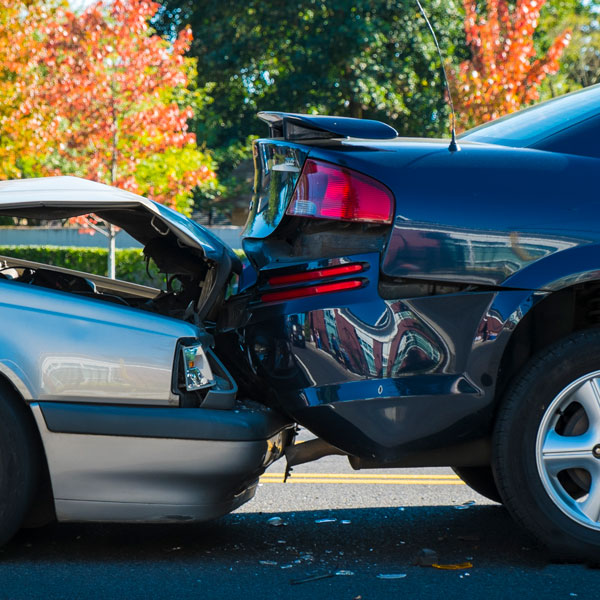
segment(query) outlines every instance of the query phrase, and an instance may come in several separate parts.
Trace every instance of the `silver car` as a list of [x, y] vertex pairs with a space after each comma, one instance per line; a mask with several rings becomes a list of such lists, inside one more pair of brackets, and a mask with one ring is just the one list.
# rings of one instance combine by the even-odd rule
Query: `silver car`
[[169, 276], [165, 291], [1, 255], [0, 294], [2, 321], [0, 328], [0, 544], [6, 542], [24, 522], [38, 524], [55, 518], [61, 521], [173, 522], [207, 520], [227, 513], [253, 497], [258, 479], [270, 463], [278, 458], [292, 438], [292, 423], [266, 407], [237, 397], [237, 385], [211, 349], [212, 341], [203, 324], [214, 320], [219, 306], [241, 269], [237, 256], [208, 231], [170, 209], [139, 196], [101, 184], [69, 177], [0, 182], [0, 215], [40, 219], [59, 219], [92, 213], [125, 230], [144, 245], [144, 255]]

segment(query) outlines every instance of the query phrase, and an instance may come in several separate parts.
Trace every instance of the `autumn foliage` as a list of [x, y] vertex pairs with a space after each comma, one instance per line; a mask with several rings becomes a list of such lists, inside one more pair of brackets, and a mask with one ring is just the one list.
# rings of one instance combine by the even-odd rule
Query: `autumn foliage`
[[[193, 115], [192, 108], [177, 104], [178, 95], [183, 97], [193, 71], [191, 60], [183, 57], [191, 41], [191, 31], [184, 29], [172, 44], [152, 32], [149, 21], [158, 9], [158, 3], [143, 0], [115, 0], [105, 8], [96, 2], [80, 15], [61, 10], [55, 19], [46, 23], [43, 32], [45, 42], [41, 62], [44, 72], [35, 93], [40, 113], [45, 112], [48, 139], [53, 143], [54, 159], [49, 166], [54, 173], [74, 172], [88, 178], [146, 195], [188, 213], [190, 207], [190, 189], [215, 177], [208, 160], [196, 147], [195, 135], [188, 130], [188, 121]], [[161, 156], [170, 168], [157, 171], [147, 167], [160, 161]]]
[[471, 59], [461, 63], [458, 70], [450, 73], [450, 83], [456, 106], [459, 128], [464, 129], [515, 111], [538, 99], [538, 87], [547, 75], [558, 71], [560, 56], [570, 40], [570, 31], [566, 30], [556, 38], [544, 56], [536, 57], [533, 40], [533, 36], [538, 24], [541, 9], [547, 0], [518, 0], [512, 7], [507, 0], [487, 0], [485, 10], [474, 0], [463, 0], [466, 15], [465, 22], [466, 41], [471, 52]]
[[41, 126], [40, 115], [32, 111], [31, 100], [40, 77], [34, 65], [43, 45], [37, 33], [57, 5], [50, 2], [31, 0], [0, 0], [0, 179], [19, 177], [22, 172], [22, 164], [26, 157], [43, 149], [43, 143], [38, 133]]
[[198, 148], [194, 134], [188, 130], [188, 122], [193, 116], [194, 95], [187, 86], [195, 76], [195, 61], [184, 56], [191, 42], [191, 32], [185, 28], [174, 41], [169, 41], [154, 33], [149, 22], [160, 6], [148, 0], [116, 0], [106, 4], [95, 2], [80, 14], [74, 14], [62, 0], [0, 0], [0, 178], [64, 174], [77, 175], [142, 194], [187, 213], [191, 211], [193, 189], [199, 185], [214, 185], [216, 179], [210, 156]]

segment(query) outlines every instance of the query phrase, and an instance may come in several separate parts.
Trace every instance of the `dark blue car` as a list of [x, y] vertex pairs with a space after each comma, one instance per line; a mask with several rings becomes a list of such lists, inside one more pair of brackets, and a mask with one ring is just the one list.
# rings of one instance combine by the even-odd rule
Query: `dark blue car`
[[[221, 333], [216, 348], [246, 394], [258, 398], [316, 434], [319, 439], [287, 452], [290, 466], [331, 453], [347, 454], [353, 468], [449, 466], [473, 489], [506, 505], [514, 517], [551, 549], [565, 555], [592, 557], [600, 548], [600, 149], [600, 86], [596, 86], [544, 103], [466, 132], [459, 139], [459, 151], [450, 151], [446, 140], [398, 138], [392, 127], [373, 121], [273, 112], [258, 115], [270, 126], [270, 137], [254, 142], [255, 187], [242, 243], [258, 280], [227, 304], [220, 314]], [[294, 336], [300, 326], [306, 338], [302, 346]]]

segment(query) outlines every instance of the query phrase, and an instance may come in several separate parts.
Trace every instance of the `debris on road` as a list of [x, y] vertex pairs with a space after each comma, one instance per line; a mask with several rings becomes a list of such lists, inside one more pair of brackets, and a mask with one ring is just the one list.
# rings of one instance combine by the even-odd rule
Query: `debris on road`
[[335, 518], [323, 518], [319, 519], [316, 519], [315, 522], [316, 524], [329, 523], [335, 522], [338, 520]]
[[337, 576], [353, 576], [355, 573], [353, 571], [349, 570], [339, 570], [335, 572], [336, 577]]
[[401, 579], [407, 577], [407, 574], [403, 573], [391, 573], [389, 574], [378, 574], [377, 577], [379, 579], [390, 580]]
[[471, 500], [459, 505], [454, 506], [455, 509], [458, 510], [463, 510], [467, 509], [476, 504], [477, 503], [473, 500]]
[[291, 580], [291, 584], [294, 585], [301, 584], [324, 579], [334, 577], [334, 574], [331, 572], [322, 572], [324, 573], [319, 573], [307, 576], [301, 579]]
[[463, 570], [468, 569], [473, 567], [473, 564], [469, 562], [453, 564], [439, 564], [435, 563], [431, 565], [434, 568], [444, 570]]
[[271, 566], [275, 566], [278, 564], [277, 561], [267, 560], [261, 560], [258, 562], [262, 565]]
[[285, 524], [283, 519], [280, 517], [272, 517], [267, 520], [268, 524], [275, 527], [276, 526], [281, 526]]
[[422, 548], [418, 554], [415, 563], [416, 565], [421, 566], [427, 567], [432, 565], [438, 562], [439, 558], [438, 553], [432, 549]]

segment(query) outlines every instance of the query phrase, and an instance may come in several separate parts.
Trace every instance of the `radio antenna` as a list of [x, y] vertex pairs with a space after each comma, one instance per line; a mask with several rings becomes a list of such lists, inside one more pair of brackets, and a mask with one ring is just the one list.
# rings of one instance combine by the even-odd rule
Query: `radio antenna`
[[433, 38], [440, 60], [444, 80], [448, 95], [451, 111], [451, 141], [448, 149], [451, 153], [461, 150], [456, 141], [455, 120], [455, 112], [450, 88], [442, 54], [435, 32], [419, 0], [415, 0], [421, 13], [424, 18]]

